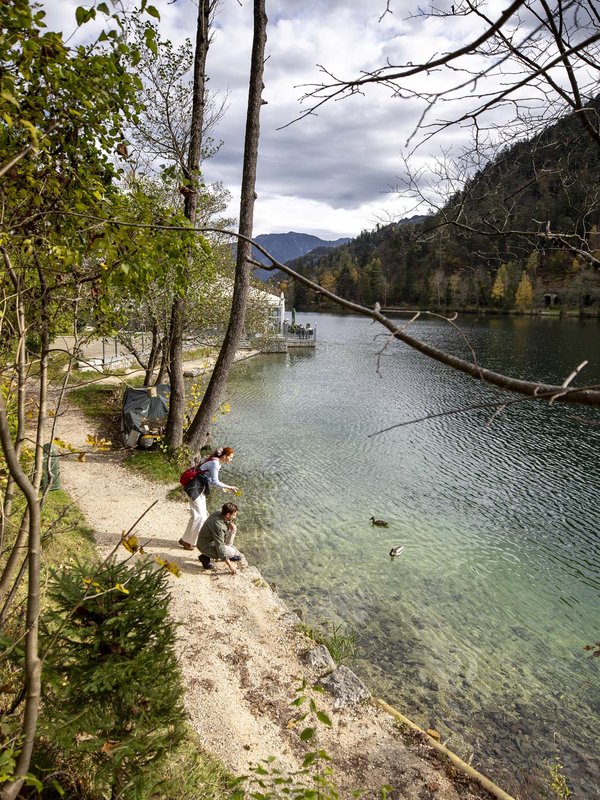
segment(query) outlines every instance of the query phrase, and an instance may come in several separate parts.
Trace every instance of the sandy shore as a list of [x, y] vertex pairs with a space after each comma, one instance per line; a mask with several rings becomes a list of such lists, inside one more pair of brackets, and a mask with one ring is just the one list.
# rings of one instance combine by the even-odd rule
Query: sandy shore
[[[289, 705], [302, 679], [313, 683], [320, 675], [306, 665], [303, 656], [312, 644], [292, 625], [284, 603], [254, 568], [244, 565], [234, 577], [221, 565], [211, 572], [203, 572], [194, 552], [186, 552], [177, 544], [189, 517], [187, 503], [166, 499], [171, 486], [153, 483], [121, 466], [126, 452], [117, 448], [114, 452], [89, 456], [85, 463], [61, 458], [61, 485], [78, 504], [95, 533], [99, 552], [107, 554], [150, 505], [157, 501], [135, 529], [149, 557], [157, 555], [176, 563], [181, 570], [181, 578], [172, 577], [172, 615], [179, 624], [178, 650], [186, 688], [186, 709], [205, 749], [219, 757], [234, 774], [246, 773], [249, 763], [275, 755], [280, 769], [299, 769], [306, 748], [299, 740], [299, 726], [294, 724], [298, 711]], [[404, 734], [390, 715], [369, 701], [348, 709], [335, 710], [330, 696], [322, 695], [316, 701], [333, 719], [332, 729], [319, 725], [319, 743], [332, 757], [342, 798], [350, 798], [352, 789], [365, 789], [367, 798], [381, 797], [380, 788], [384, 783], [393, 787], [389, 800], [427, 800], [433, 798], [472, 800], [491, 796], [436, 754], [425, 736]], [[85, 436], [94, 431], [90, 422], [76, 409], [69, 406], [59, 418], [58, 436], [76, 447], [86, 448]], [[243, 507], [240, 502], [238, 545], [244, 551]]]

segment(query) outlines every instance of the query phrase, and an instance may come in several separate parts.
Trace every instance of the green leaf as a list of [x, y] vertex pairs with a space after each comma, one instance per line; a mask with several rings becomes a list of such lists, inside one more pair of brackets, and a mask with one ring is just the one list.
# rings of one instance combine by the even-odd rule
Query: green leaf
[[97, 6], [97, 11], [99, 11], [105, 14], [105, 15], [109, 15], [110, 12], [108, 7], [106, 3], [102, 2]]
[[144, 35], [146, 45], [151, 52], [157, 56], [158, 50], [155, 38], [155, 31], [151, 28], [146, 28]]
[[308, 741], [314, 737], [316, 732], [316, 728], [308, 727], [303, 730], [300, 734], [300, 740], [305, 742]]
[[322, 723], [330, 727], [332, 726], [332, 723], [330, 718], [325, 712], [321, 711], [317, 711], [316, 714], [318, 720]]
[[303, 704], [306, 700], [306, 696], [300, 696], [296, 698], [291, 702], [292, 707], [293, 706], [299, 706]]
[[80, 6], [75, 9], [76, 22], [78, 26], [83, 25], [86, 20], [87, 11], [84, 7]]
[[25, 785], [32, 786], [41, 794], [43, 789], [43, 785], [39, 779], [35, 776], [29, 773], [25, 776], [24, 781]]
[[4, 100], [11, 103], [17, 107], [18, 109], [19, 104], [18, 102], [13, 95], [9, 92], [5, 90], [0, 93], [0, 97]]
[[153, 6], [149, 6], [146, 8], [146, 12], [151, 16], [155, 18], [160, 19], [160, 15], [157, 9]]

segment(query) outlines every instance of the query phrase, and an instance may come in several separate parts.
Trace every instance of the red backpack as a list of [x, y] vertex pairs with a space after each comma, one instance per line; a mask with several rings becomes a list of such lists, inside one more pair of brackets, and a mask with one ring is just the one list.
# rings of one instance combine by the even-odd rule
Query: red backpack
[[202, 471], [199, 469], [213, 458], [209, 457], [200, 462], [201, 463], [184, 471], [180, 476], [179, 481], [181, 485], [185, 487], [189, 483]]
[[185, 486], [192, 480], [196, 477], [199, 468], [195, 466], [184, 471], [180, 476], [179, 481], [182, 486]]

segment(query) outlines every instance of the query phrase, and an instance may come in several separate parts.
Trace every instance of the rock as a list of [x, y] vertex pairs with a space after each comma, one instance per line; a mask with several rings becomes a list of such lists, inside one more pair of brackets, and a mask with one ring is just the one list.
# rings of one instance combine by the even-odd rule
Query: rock
[[372, 695], [369, 691], [356, 675], [347, 666], [341, 665], [328, 675], [320, 679], [319, 684], [334, 696], [334, 708], [342, 708], [357, 704], [363, 700], [367, 699]]
[[263, 580], [263, 576], [257, 567], [252, 565], [248, 567], [245, 572], [249, 579]]
[[205, 370], [201, 368], [190, 368], [185, 370], [184, 370], [183, 374], [185, 378], [186, 377], [196, 378], [203, 374]]
[[301, 620], [296, 613], [290, 611], [282, 615], [281, 620], [283, 623], [292, 627], [296, 626], [301, 624]]
[[318, 645], [304, 654], [303, 658], [307, 662], [310, 667], [317, 669], [323, 672], [330, 672], [336, 669], [336, 665], [328, 649], [325, 645]]

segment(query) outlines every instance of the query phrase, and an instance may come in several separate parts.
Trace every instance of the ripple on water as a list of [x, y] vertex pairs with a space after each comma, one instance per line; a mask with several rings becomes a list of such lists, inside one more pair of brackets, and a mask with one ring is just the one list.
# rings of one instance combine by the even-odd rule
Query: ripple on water
[[[376, 367], [382, 342], [373, 340], [374, 328], [365, 320], [318, 316], [319, 342], [314, 353], [258, 358], [237, 365], [228, 386], [233, 412], [221, 421], [219, 437], [235, 445], [238, 456], [230, 472], [241, 487], [241, 534], [248, 554], [294, 606], [302, 606], [312, 624], [324, 618], [355, 629], [360, 647], [355, 668], [380, 692], [424, 724], [432, 721], [461, 753], [480, 753], [479, 767], [511, 789], [519, 777], [558, 755], [579, 798], [598, 797], [597, 734], [592, 704], [599, 697], [597, 663], [587, 659], [582, 646], [597, 639], [600, 622], [600, 496], [599, 430], [571, 419], [568, 412], [526, 402], [508, 406], [487, 426], [494, 410], [486, 409], [436, 418], [379, 435], [370, 435], [393, 424], [504, 396], [430, 362], [401, 345], [387, 350]], [[559, 328], [537, 324], [513, 326], [512, 320], [489, 320], [468, 331], [485, 366], [560, 383], [571, 370], [573, 353], [597, 345], [598, 328], [569, 347], [558, 346]], [[440, 346], [448, 345], [448, 327], [429, 323], [412, 328]], [[368, 521], [372, 514], [390, 521], [389, 528], [375, 529]], [[389, 549], [404, 544], [404, 553], [392, 561]], [[464, 356], [465, 345], [452, 337], [450, 346]]]

